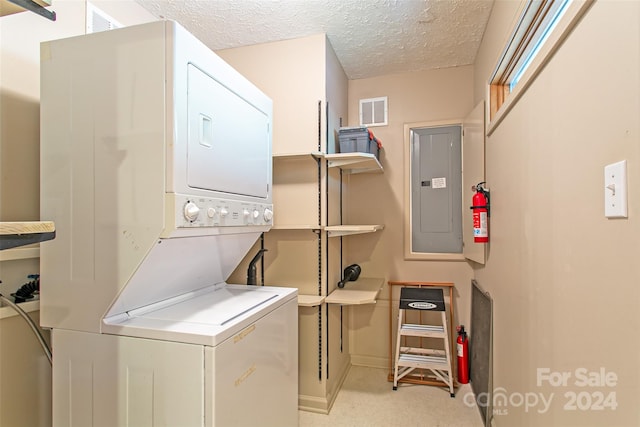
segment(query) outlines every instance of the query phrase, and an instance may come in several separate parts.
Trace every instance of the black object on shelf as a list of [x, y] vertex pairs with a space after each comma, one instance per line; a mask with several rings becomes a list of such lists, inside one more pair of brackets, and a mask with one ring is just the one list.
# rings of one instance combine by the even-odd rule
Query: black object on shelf
[[40, 280], [39, 281], [40, 274], [32, 274], [27, 277], [32, 280], [24, 284], [14, 293], [10, 294], [14, 299], [14, 303], [18, 304], [34, 298], [34, 293], [39, 292]]
[[356, 281], [361, 273], [361, 268], [358, 264], [353, 264], [347, 267], [346, 267], [344, 271], [343, 278], [337, 285], [339, 288], [343, 288], [348, 281]]

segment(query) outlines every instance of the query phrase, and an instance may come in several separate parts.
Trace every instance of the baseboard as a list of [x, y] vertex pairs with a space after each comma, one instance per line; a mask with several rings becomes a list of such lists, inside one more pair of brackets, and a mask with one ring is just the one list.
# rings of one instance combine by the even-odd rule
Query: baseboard
[[389, 364], [389, 359], [385, 357], [381, 357], [362, 355], [357, 355], [351, 354], [351, 364], [355, 366], [360, 366], [367, 367], [388, 369], [390, 365]]
[[338, 376], [338, 380], [333, 383], [334, 385], [332, 389], [327, 391], [326, 396], [317, 396], [303, 395], [299, 394], [298, 401], [298, 409], [303, 411], [326, 414], [329, 413], [346, 378], [350, 368], [351, 364], [345, 363], [342, 369]]
[[298, 409], [304, 411], [316, 413], [327, 414], [329, 413], [329, 407], [327, 399], [322, 397], [305, 395], [299, 395], [298, 402]]
[[327, 393], [329, 404], [329, 410], [331, 409], [344, 382], [351, 366], [351, 363], [345, 363], [342, 368], [338, 375], [337, 380], [333, 382], [333, 388], [327, 391]]

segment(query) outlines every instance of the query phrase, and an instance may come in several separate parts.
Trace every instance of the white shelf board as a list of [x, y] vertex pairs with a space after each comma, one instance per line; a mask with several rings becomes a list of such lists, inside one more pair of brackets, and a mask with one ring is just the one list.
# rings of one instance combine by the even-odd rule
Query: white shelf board
[[39, 247], [33, 247], [29, 248], [17, 248], [7, 249], [0, 252], [0, 261], [8, 261], [26, 259], [30, 259], [39, 258], [40, 254], [40, 250]]
[[34, 234], [51, 232], [55, 231], [55, 226], [53, 222], [49, 221], [28, 221], [24, 222], [0, 222], [0, 235], [11, 235]]
[[272, 153], [272, 157], [274, 161], [279, 160], [303, 160], [307, 158], [321, 158], [325, 155], [320, 152], [306, 152], [302, 153]]
[[321, 305], [325, 301], [325, 297], [323, 296], [309, 295], [298, 294], [298, 306], [312, 307]]
[[[40, 300], [31, 300], [33, 301], [28, 301], [18, 304], [19, 307], [27, 313], [37, 311], [39, 310], [39, 306]], [[2, 319], [20, 315], [13, 308], [7, 305], [1, 304], [0, 307], [0, 319]]]
[[384, 225], [339, 225], [335, 226], [328, 226], [324, 229], [328, 232], [328, 237], [335, 237], [348, 235], [370, 233], [378, 231], [384, 229]]
[[51, 221], [27, 221], [23, 222], [0, 222], [0, 250], [5, 250], [17, 247], [29, 245], [49, 240], [55, 238], [55, 224]]
[[336, 167], [341, 168], [344, 172], [352, 174], [361, 173], [383, 173], [383, 168], [374, 154], [354, 152], [355, 153], [348, 153], [330, 154], [324, 155], [328, 162], [328, 167]]
[[275, 225], [271, 227], [271, 230], [322, 230], [324, 227], [318, 225], [306, 224], [295, 225], [291, 224], [287, 224], [283, 225]]
[[375, 303], [380, 292], [384, 284], [384, 278], [359, 278], [359, 280], [347, 282], [343, 288], [337, 288], [325, 298], [325, 302], [329, 304], [356, 305], [369, 304]]
[[[4, 16], [16, 13], [24, 12], [28, 10], [7, 0], [0, 0], [0, 16]], [[35, 3], [40, 6], [45, 7], [51, 6], [51, 0], [34, 0]]]

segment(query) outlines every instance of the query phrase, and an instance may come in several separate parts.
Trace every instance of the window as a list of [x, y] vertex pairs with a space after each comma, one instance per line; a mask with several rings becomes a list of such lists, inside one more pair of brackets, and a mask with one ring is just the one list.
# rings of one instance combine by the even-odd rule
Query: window
[[593, 0], [527, 0], [524, 5], [508, 43], [501, 55], [489, 84], [490, 118], [496, 124], [494, 118], [503, 116], [509, 105], [515, 101], [516, 95], [522, 92], [534, 78], [587, 9], [591, 4]]
[[387, 118], [388, 114], [387, 107], [387, 97], [377, 97], [379, 98], [361, 99], [360, 102], [360, 109], [359, 113], [361, 126], [380, 126], [387, 125]]

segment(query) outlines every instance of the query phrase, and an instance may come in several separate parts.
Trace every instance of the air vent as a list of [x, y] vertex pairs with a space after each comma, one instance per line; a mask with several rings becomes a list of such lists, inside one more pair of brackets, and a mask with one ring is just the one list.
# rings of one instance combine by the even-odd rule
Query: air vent
[[122, 27], [121, 24], [91, 3], [87, 2], [87, 12], [86, 23], [87, 21], [86, 32], [87, 34], [100, 32]]
[[387, 120], [388, 114], [387, 97], [376, 97], [378, 98], [360, 99], [360, 126], [383, 126], [388, 124]]

